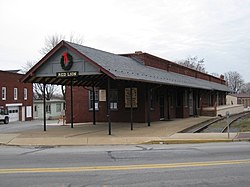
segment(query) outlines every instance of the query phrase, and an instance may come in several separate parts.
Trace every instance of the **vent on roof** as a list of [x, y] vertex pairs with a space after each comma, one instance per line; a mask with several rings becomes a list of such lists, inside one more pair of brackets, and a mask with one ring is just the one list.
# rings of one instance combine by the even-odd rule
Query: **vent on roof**
[[135, 54], [142, 54], [142, 51], [135, 51]]

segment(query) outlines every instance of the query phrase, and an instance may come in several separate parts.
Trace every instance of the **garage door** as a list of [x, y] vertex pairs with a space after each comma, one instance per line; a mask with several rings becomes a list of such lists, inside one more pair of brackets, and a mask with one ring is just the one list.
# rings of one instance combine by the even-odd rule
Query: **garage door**
[[8, 107], [9, 115], [10, 122], [19, 121], [19, 107]]

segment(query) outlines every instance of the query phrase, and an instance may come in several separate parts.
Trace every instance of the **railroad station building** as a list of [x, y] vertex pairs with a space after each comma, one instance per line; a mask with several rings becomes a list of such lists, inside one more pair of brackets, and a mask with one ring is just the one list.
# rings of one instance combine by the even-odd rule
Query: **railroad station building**
[[[146, 122], [149, 126], [151, 121], [168, 120], [176, 118], [186, 118], [190, 116], [209, 115], [214, 117], [217, 106], [226, 105], [226, 94], [231, 91], [227, 86], [223, 77], [219, 78], [183, 66], [147, 53], [139, 52], [119, 55], [65, 41], [62, 41], [46, 55], [26, 74], [22, 80], [24, 82], [49, 84], [66, 85], [66, 120], [72, 124], [78, 122], [108, 122], [109, 126], [113, 122]], [[213, 108], [215, 110], [206, 110], [207, 107]]]

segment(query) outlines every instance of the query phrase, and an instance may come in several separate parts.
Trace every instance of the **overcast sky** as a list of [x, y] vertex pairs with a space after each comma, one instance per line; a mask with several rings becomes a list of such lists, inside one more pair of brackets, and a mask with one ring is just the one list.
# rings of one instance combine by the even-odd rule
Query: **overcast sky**
[[190, 56], [197, 56], [205, 59], [205, 67], [208, 72], [222, 74], [229, 71], [238, 71], [246, 82], [250, 82], [250, 0], [132, 0], [72, 0], [68, 1], [64, 0], [0, 0], [0, 69], [4, 70], [11, 69], [19, 69], [26, 64], [27, 61], [38, 61], [42, 56], [39, 52], [44, 45], [44, 41], [46, 37], [56, 34], [61, 34], [67, 36], [74, 34], [75, 36], [83, 38], [84, 45], [114, 53], [130, 53], [136, 51], [143, 51], [173, 61], [184, 59]]

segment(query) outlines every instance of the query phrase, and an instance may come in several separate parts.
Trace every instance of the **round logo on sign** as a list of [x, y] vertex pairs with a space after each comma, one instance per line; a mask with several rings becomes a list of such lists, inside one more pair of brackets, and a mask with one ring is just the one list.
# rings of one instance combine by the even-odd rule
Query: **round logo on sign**
[[61, 58], [61, 63], [60, 61], [62, 69], [66, 70], [70, 70], [73, 64], [73, 58], [68, 52], [64, 52]]

